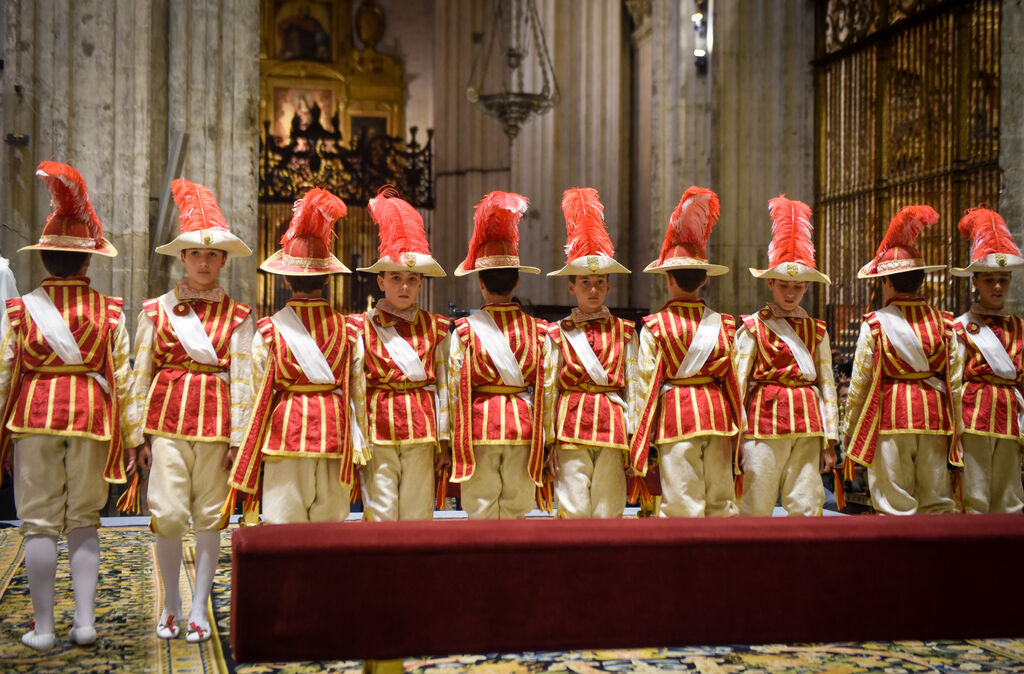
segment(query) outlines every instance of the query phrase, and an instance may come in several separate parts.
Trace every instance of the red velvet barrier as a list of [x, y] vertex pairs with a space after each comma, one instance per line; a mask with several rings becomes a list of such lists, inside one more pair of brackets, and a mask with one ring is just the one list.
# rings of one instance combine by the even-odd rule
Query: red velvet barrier
[[231, 632], [235, 658], [238, 662], [386, 658], [438, 654], [807, 641], [1022, 637], [1024, 516], [950, 516], [813, 518], [739, 518], [727, 520], [471, 521], [277, 525], [240, 529], [234, 533]]

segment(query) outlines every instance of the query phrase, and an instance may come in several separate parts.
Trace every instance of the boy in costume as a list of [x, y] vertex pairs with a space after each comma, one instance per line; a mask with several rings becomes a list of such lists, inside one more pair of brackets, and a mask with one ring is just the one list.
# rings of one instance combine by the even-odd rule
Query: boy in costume
[[738, 514], [734, 493], [735, 437], [742, 417], [741, 398], [731, 358], [736, 319], [709, 309], [699, 294], [708, 277], [727, 273], [729, 268], [708, 262], [706, 244], [720, 211], [718, 196], [709, 189], [694, 186], [687, 189], [671, 217], [659, 258], [647, 266], [644, 272], [665, 274], [670, 300], [658, 312], [643, 318], [638, 361], [640, 394], [637, 398], [637, 424], [630, 448], [631, 467], [640, 476], [647, 474], [649, 444], [657, 445], [662, 494], [659, 516], [732, 516]]
[[384, 188], [368, 205], [372, 218], [379, 227], [379, 258], [372, 266], [358, 270], [378, 274], [377, 283], [384, 296], [369, 313], [350, 316], [351, 325], [365, 348], [364, 370], [367, 389], [366, 419], [372, 455], [361, 473], [363, 504], [368, 519], [383, 521], [433, 518], [435, 464], [440, 465], [449, 450], [447, 370], [449, 319], [420, 309], [416, 302], [425, 276], [444, 277], [445, 272], [431, 255], [421, 215], [411, 205], [399, 198], [393, 188]]
[[524, 313], [518, 303], [512, 302], [520, 272], [539, 273], [538, 268], [521, 265], [518, 253], [518, 225], [529, 204], [525, 196], [497, 191], [487, 194], [476, 208], [468, 255], [455, 271], [457, 277], [479, 272], [479, 284], [485, 303], [480, 311], [456, 320], [449, 361], [449, 395], [454, 417], [452, 424], [452, 482], [461, 483], [461, 504], [471, 518], [490, 519], [522, 518], [532, 507], [543, 473], [543, 365], [547, 355], [547, 324]]
[[253, 412], [231, 472], [231, 487], [251, 494], [257, 491], [261, 461], [263, 465], [263, 513], [267, 523], [342, 521], [348, 516], [354, 472], [353, 463], [366, 463], [361, 431], [357, 426], [364, 402], [360, 344], [341, 313], [335, 312], [322, 294], [330, 274], [351, 272], [331, 252], [330, 237], [336, 221], [348, 212], [341, 199], [322, 188], [313, 188], [295, 203], [294, 214], [278, 250], [260, 265], [262, 270], [283, 276], [293, 295], [283, 309], [259, 321], [253, 349], [254, 381], [259, 382]]
[[954, 322], [959, 359], [963, 367], [962, 390], [963, 508], [968, 513], [1000, 512], [1020, 513], [1024, 507], [1024, 489], [1021, 482], [1021, 420], [1024, 413], [1024, 320], [1010, 313], [1004, 305], [1011, 283], [1011, 272], [1024, 269], [1024, 259], [1002, 217], [992, 210], [980, 207], [969, 210], [958, 223], [959, 232], [972, 239], [971, 263], [966, 267], [952, 269], [953, 276], [970, 277], [976, 300], [969, 309]]
[[749, 269], [753, 277], [766, 279], [773, 298], [759, 313], [741, 317], [733, 354], [740, 393], [744, 395], [746, 423], [743, 446], [743, 489], [739, 507], [742, 515], [770, 516], [781, 492], [782, 505], [790, 515], [820, 515], [826, 498], [820, 473], [831, 471], [836, 461], [834, 447], [838, 441], [838, 412], [830, 345], [824, 321], [809, 317], [800, 304], [811, 282], [830, 283], [830, 278], [816, 269], [812, 237], [811, 210], [806, 204], [780, 196], [769, 201], [773, 238], [768, 250], [769, 269]]
[[902, 208], [892, 220], [874, 258], [858, 272], [858, 278], [880, 278], [885, 306], [864, 316], [857, 344], [844, 421], [844, 445], [848, 458], [868, 468], [868, 485], [874, 509], [882, 514], [949, 513], [957, 509], [947, 465], [963, 466], [954, 424], [959, 412], [960, 372], [951, 315], [931, 307], [919, 294], [926, 270], [944, 269], [944, 265], [927, 265], [914, 244], [922, 229], [936, 224], [940, 215], [928, 205], [913, 205]]
[[564, 192], [561, 205], [567, 226], [566, 265], [548, 276], [569, 276], [568, 288], [578, 305], [566, 319], [549, 325], [550, 350], [545, 370], [545, 436], [555, 456], [557, 478], [555, 489], [559, 518], [620, 517], [626, 504], [626, 469], [633, 418], [626, 402], [636, 396], [638, 339], [633, 323], [611, 315], [604, 302], [609, 290], [608, 274], [631, 272], [613, 259], [614, 249], [606, 230], [600, 197], [594, 188], [571, 188]]
[[180, 211], [180, 234], [175, 240], [156, 249], [157, 253], [181, 257], [187, 275], [168, 294], [144, 301], [136, 333], [133, 402], [141, 408], [139, 423], [149, 442], [140, 449], [140, 464], [145, 468], [151, 454], [152, 467], [147, 496], [156, 543], [157, 560], [164, 589], [164, 606], [156, 629], [159, 638], [175, 638], [179, 633], [181, 599], [178, 591], [183, 539], [191, 516], [196, 534], [196, 578], [186, 637], [192, 644], [210, 639], [207, 605], [220, 550], [220, 530], [227, 524], [220, 511], [229, 491], [227, 475], [249, 419], [252, 399], [251, 353], [254, 328], [250, 306], [232, 300], [218, 283], [218, 276], [228, 257], [247, 257], [252, 251], [232, 233], [211, 192], [202, 186], [180, 178], [171, 184], [174, 199]]
[[[51, 210], [38, 243], [19, 250], [38, 250], [49, 275], [36, 290], [7, 301], [0, 326], [0, 406], [4, 411], [0, 433], [0, 460], [6, 473], [13, 468], [16, 507], [24, 539], [25, 563], [34, 615], [33, 628], [21, 636], [23, 644], [39, 651], [54, 647], [54, 602], [58, 536], [66, 535], [76, 613], [68, 637], [75, 646], [95, 643], [94, 605], [98, 578], [100, 512], [107, 500], [109, 483], [124, 483], [135, 464], [131, 427], [129, 343], [120, 298], [108, 297], [93, 290], [86, 275], [92, 255], [115, 257], [118, 251], [103, 236], [101, 223], [90, 202], [84, 180], [74, 167], [46, 160], [35, 171], [52, 194]], [[121, 465], [126, 454], [129, 466]]]

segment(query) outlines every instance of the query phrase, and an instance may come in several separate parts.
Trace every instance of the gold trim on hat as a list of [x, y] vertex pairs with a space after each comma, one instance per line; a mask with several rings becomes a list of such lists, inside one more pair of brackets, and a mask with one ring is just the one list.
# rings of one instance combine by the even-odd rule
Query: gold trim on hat
[[927, 266], [923, 258], [902, 258], [882, 261], [877, 263], [875, 273], [906, 269], [911, 270]]
[[289, 266], [317, 269], [326, 269], [336, 265], [334, 260], [330, 258], [300, 257], [294, 257], [282, 252], [275, 262], [279, 261]]
[[40, 237], [38, 244], [42, 245], [63, 246], [69, 246], [87, 248], [96, 248], [97, 244], [96, 240], [92, 238], [82, 237], [77, 237], [66, 235], [44, 235]]

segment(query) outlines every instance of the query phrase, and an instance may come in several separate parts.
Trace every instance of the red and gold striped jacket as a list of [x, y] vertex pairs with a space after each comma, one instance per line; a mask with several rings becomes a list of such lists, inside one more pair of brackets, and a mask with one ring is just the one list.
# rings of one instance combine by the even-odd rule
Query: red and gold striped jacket
[[836, 394], [831, 361], [831, 351], [824, 321], [805, 316], [787, 316], [780, 319], [788, 322], [814, 359], [816, 372], [815, 380], [805, 380], [792, 351], [786, 343], [760, 320], [773, 317], [772, 309], [767, 307], [757, 314], [743, 316], [734, 347], [734, 360], [740, 389], [744, 396], [746, 417], [745, 438], [807, 437], [819, 436], [838, 441]]
[[506, 337], [522, 371], [527, 387], [520, 389], [504, 385], [498, 372], [466, 318], [456, 319], [449, 363], [449, 386], [450, 404], [455, 413], [452, 422], [452, 449], [453, 455], [452, 482], [461, 482], [471, 478], [475, 469], [473, 444], [530, 445], [529, 474], [537, 485], [541, 484], [543, 460], [543, 366], [547, 353], [547, 323], [524, 313], [517, 303], [485, 305], [482, 310], [488, 312]]
[[995, 334], [1009, 355], [1017, 370], [1016, 380], [1005, 380], [996, 376], [959, 321], [953, 323], [963, 365], [962, 388], [962, 419], [964, 432], [1020, 440], [1021, 436], [1017, 413], [1019, 407], [1014, 390], [1024, 391], [1024, 319], [1014, 315], [1002, 316], [975, 313], [977, 320], [987, 325]]
[[[908, 433], [950, 435], [955, 433], [952, 410], [959, 408], [959, 365], [954, 346], [953, 316], [933, 308], [923, 298], [897, 298], [887, 303], [897, 306], [919, 339], [930, 366], [930, 372], [918, 373], [898, 356], [888, 337], [884, 333], [875, 312], [864, 315], [856, 352], [845, 416], [845, 445], [848, 457], [868, 467], [872, 464], [879, 434]], [[955, 441], [950, 445], [949, 460], [954, 465], [963, 465], [959, 444]], [[945, 383], [946, 391], [942, 392], [924, 382], [931, 375]]]
[[[607, 447], [628, 451], [628, 411], [612, 400], [606, 392], [618, 393], [621, 399], [629, 400], [636, 378], [636, 329], [633, 323], [617, 317], [610, 316], [579, 324], [568, 318], [548, 326], [551, 347], [545, 385], [545, 405], [547, 441], [563, 448], [594, 448]], [[574, 349], [562, 334], [562, 330], [577, 327], [581, 328], [597, 358], [608, 374], [608, 384], [604, 387], [594, 382]]]
[[352, 368], [357, 336], [347, 323], [345, 316], [334, 311], [325, 299], [292, 299], [287, 302], [321, 350], [335, 377], [334, 384], [315, 384], [309, 381], [286, 342], [269, 317], [258, 321], [259, 334], [254, 347], [256, 368], [264, 367], [252, 415], [233, 467], [230, 482], [233, 487], [251, 493], [257, 491], [260, 455], [341, 459], [339, 483], [351, 487], [354, 473], [353, 466], [352, 420], [349, 410], [350, 385]]
[[[144, 434], [194, 441], [240, 443], [251, 401], [234, 399], [235, 380], [242, 380], [242, 388], [251, 395], [251, 371], [248, 363], [241, 374], [232, 363], [234, 359], [250, 359], [252, 330], [249, 306], [233, 300], [225, 294], [219, 302], [192, 300], [182, 303], [191, 306], [208, 334], [218, 357], [217, 366], [196, 363], [183, 348], [158, 298], [144, 301], [136, 340], [135, 399], [143, 405]], [[232, 340], [248, 319], [244, 343], [233, 349]], [[238, 405], [244, 406], [246, 414], [239, 414]]]
[[[448, 318], [417, 309], [414, 320], [410, 322], [395, 317], [379, 309], [375, 315], [381, 327], [393, 327], [418, 355], [427, 376], [423, 382], [412, 382], [395, 363], [370, 322], [367, 314], [350, 315], [349, 319], [354, 331], [362, 338], [365, 350], [364, 369], [366, 380], [369, 442], [386, 445], [433, 442], [448, 438], [447, 409], [446, 353], [442, 347], [451, 323]], [[435, 391], [437, 406], [435, 410]]]
[[[45, 278], [42, 285], [70, 328], [82, 354], [83, 365], [67, 365], [52, 349], [38, 329], [20, 298], [8, 299], [4, 323], [9, 327], [3, 334], [3, 371], [0, 375], [0, 388], [5, 399], [0, 457], [8, 451], [12, 434], [38, 434], [76, 436], [111, 442], [103, 478], [112, 483], [125, 483], [122, 461], [124, 442], [131, 442], [130, 429], [128, 338], [122, 315], [122, 299], [105, 296], [89, 287], [88, 278]], [[107, 393], [94, 375], [104, 378], [112, 393]]]
[[704, 301], [669, 301], [658, 313], [644, 317], [638, 362], [642, 389], [638, 400], [637, 427], [630, 446], [630, 462], [637, 473], [646, 474], [649, 443], [668, 444], [690, 437], [707, 435], [734, 436], [738, 430], [738, 421], [742, 418], [740, 393], [731, 357], [732, 344], [736, 329], [735, 318], [726, 314], [721, 314], [721, 326], [715, 347], [698, 374], [686, 380], [675, 380], [675, 374], [689, 349], [705, 309]]

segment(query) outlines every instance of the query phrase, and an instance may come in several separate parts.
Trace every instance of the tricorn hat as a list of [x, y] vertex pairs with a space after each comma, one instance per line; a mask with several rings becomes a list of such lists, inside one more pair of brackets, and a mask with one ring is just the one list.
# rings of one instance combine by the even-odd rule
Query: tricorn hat
[[189, 249], [213, 249], [225, 251], [228, 257], [245, 257], [251, 255], [251, 249], [231, 232], [227, 222], [211, 191], [202, 185], [183, 179], [175, 179], [171, 184], [173, 198], [179, 209], [180, 233], [174, 240], [155, 249], [157, 253], [176, 257], [183, 251]]
[[293, 216], [281, 240], [281, 248], [269, 257], [260, 265], [260, 269], [275, 274], [289, 276], [312, 276], [339, 273], [350, 273], [349, 269], [331, 253], [331, 236], [336, 221], [347, 214], [347, 208], [340, 198], [322, 188], [313, 188], [294, 204]]
[[541, 272], [539, 268], [522, 265], [518, 254], [519, 224], [529, 205], [527, 197], [511, 192], [494, 191], [484, 196], [476, 207], [474, 215], [474, 231], [469, 243], [469, 250], [466, 259], [458, 265], [453, 275], [462, 276], [483, 270], [509, 268], [523, 272], [537, 274]]
[[112, 257], [118, 255], [115, 247], [103, 236], [102, 225], [89, 199], [86, 183], [80, 173], [68, 164], [52, 161], [42, 161], [37, 168], [36, 175], [41, 178], [51, 193], [51, 212], [48, 216], [38, 243], [20, 248], [19, 251], [30, 250], [47, 250], [88, 253]]
[[374, 221], [379, 227], [379, 259], [371, 266], [357, 269], [359, 271], [377, 273], [387, 271], [401, 271], [416, 272], [425, 276], [442, 277], [446, 275], [443, 269], [431, 254], [422, 218], [415, 208], [397, 196], [397, 192], [392, 186], [380, 189], [377, 196], [369, 201], [368, 209]]
[[830, 284], [830, 278], [816, 269], [815, 252], [812, 239], [811, 208], [801, 201], [787, 199], [783, 194], [769, 201], [769, 210], [772, 223], [772, 240], [768, 248], [769, 268], [763, 269], [750, 268], [751, 274], [757, 278], [772, 279], [800, 282], [817, 282]]
[[643, 271], [652, 273], [678, 269], [704, 269], [708, 276], [722, 275], [729, 271], [728, 267], [709, 263], [707, 258], [706, 245], [713, 227], [717, 221], [720, 213], [720, 206], [718, 197], [712, 190], [696, 186], [692, 186], [684, 192], [679, 203], [671, 215], [667, 233], [658, 259], [648, 265]]
[[566, 222], [567, 238], [565, 249], [567, 261], [563, 268], [548, 274], [548, 276], [565, 276], [632, 272], [613, 259], [614, 248], [606, 229], [603, 213], [604, 207], [595, 188], [569, 188], [563, 194], [561, 206]]
[[989, 208], [977, 207], [968, 210], [958, 223], [958, 229], [963, 235], [972, 239], [971, 261], [966, 268], [958, 268], [954, 267], [951, 271], [954, 276], [966, 277], [976, 272], [994, 272], [1019, 270], [1024, 267], [1024, 260], [1014, 238], [1010, 233], [1004, 220], [999, 214]]
[[927, 265], [916, 246], [917, 237], [924, 228], [935, 225], [941, 216], [929, 205], [910, 205], [902, 208], [891, 220], [886, 233], [873, 259], [858, 271], [858, 278], [875, 278], [919, 269], [926, 271], [944, 269], [946, 265]]

